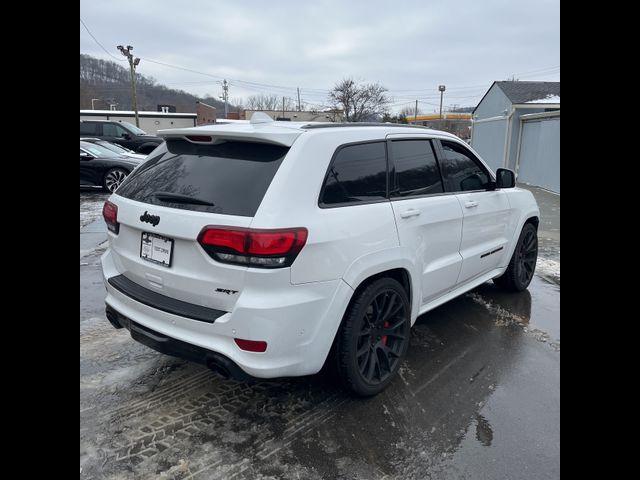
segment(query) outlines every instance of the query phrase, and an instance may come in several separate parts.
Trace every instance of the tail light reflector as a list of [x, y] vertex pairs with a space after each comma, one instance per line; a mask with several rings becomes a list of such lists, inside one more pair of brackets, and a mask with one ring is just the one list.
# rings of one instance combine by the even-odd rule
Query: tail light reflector
[[235, 342], [241, 350], [252, 352], [257, 352], [261, 353], [266, 351], [267, 346], [267, 342], [263, 341], [257, 341], [242, 339], [234, 338]]

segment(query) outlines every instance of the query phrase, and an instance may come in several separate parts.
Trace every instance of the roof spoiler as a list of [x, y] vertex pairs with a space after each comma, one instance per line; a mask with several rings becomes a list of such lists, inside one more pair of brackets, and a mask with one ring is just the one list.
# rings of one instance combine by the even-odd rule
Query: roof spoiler
[[278, 124], [264, 112], [254, 112], [249, 123], [237, 124], [213, 124], [205, 126], [186, 128], [158, 130], [157, 135], [163, 138], [182, 138], [193, 143], [204, 144], [214, 144], [222, 140], [232, 140], [274, 144], [282, 146], [290, 147], [294, 142], [304, 131], [300, 129], [292, 128]]

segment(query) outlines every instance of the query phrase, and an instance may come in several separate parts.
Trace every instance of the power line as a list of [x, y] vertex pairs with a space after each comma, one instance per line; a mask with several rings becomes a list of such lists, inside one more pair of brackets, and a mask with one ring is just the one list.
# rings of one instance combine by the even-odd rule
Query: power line
[[[559, 72], [550, 72], [552, 73], [538, 74], [533, 74], [524, 76], [520, 76], [520, 78], [533, 78], [537, 79], [532, 81], [540, 80], [547, 81], [554, 81], [553, 78], [558, 78], [559, 74]], [[550, 77], [552, 77], [551, 80], [545, 80], [549, 78]], [[559, 81], [559, 78], [558, 80], [555, 81]]]
[[[297, 87], [292, 87], [277, 85], [234, 79], [228, 79], [232, 82], [235, 82], [236, 86], [252, 86], [267, 87], [273, 89], [278, 89], [295, 92]], [[213, 74], [166, 63], [144, 57], [141, 58], [146, 61], [172, 68], [187, 71], [222, 80], [225, 78]], [[312, 90], [324, 92], [329, 92], [329, 90], [307, 88], [302, 90]]]
[[144, 60], [148, 62], [157, 64], [165, 66], [172, 68], [191, 72], [207, 76], [218, 79], [223, 80], [224, 78], [222, 77], [199, 71], [182, 67], [172, 65], [154, 60], [144, 57], [143, 58]]
[[[259, 92], [281, 95], [288, 92], [287, 98], [296, 102], [297, 87], [291, 87], [229, 78], [228, 85], [233, 85], [242, 89]], [[436, 100], [439, 95], [425, 95], [418, 92], [433, 92], [435, 89], [408, 89], [386, 90], [396, 100], [407, 100], [407, 104], [412, 103], [417, 99], [423, 104], [438, 106], [438, 104], [427, 102], [428, 99]], [[448, 95], [448, 98], [462, 100], [480, 97], [486, 90], [489, 82], [483, 84], [448, 87], [449, 90], [463, 94], [461, 95]], [[190, 72], [216, 79], [218, 83], [225, 78], [220, 76], [143, 57], [145, 61], [171, 68]], [[302, 88], [302, 94], [307, 98], [318, 99], [327, 96], [330, 90], [315, 88]], [[558, 66], [537, 69], [515, 75], [530, 73], [534, 76], [542, 76], [555, 75], [552, 71], [560, 68]], [[201, 81], [182, 82], [168, 83], [164, 85], [202, 85], [213, 84], [213, 82]], [[106, 53], [118, 61], [122, 61], [109, 53], [92, 34], [81, 19], [83, 25], [91, 36]], [[467, 95], [473, 90], [479, 91], [475, 94]], [[403, 92], [398, 96], [393, 94]]]
[[126, 61], [126, 60], [118, 58], [113, 55], [107, 51], [105, 47], [101, 44], [91, 32], [87, 26], [82, 19], [83, 18], [79, 18], [81, 23], [89, 34], [93, 39], [105, 52], [106, 53], [113, 58], [118, 61]]
[[513, 74], [516, 76], [518, 76], [531, 73], [544, 71], [551, 70], [560, 69], [560, 68], [559, 64], [558, 66], [542, 68]]

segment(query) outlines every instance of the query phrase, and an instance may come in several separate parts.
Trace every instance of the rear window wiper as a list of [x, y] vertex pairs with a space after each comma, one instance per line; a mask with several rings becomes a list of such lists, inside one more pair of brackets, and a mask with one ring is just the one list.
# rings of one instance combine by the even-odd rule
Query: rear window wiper
[[205, 200], [190, 196], [168, 192], [157, 192], [152, 195], [162, 201], [169, 202], [177, 203], [194, 204], [210, 206], [215, 206], [214, 203]]

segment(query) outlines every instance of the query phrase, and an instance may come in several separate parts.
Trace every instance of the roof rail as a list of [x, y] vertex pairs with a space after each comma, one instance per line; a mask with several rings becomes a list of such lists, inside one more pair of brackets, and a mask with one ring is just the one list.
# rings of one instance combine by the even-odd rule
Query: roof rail
[[381, 122], [350, 122], [334, 123], [329, 122], [325, 123], [309, 124], [303, 125], [299, 128], [306, 129], [333, 128], [336, 127], [375, 127], [373, 126], [382, 127], [403, 127], [408, 128], [429, 129], [426, 127], [418, 125], [414, 125], [394, 123], [388, 122], [389, 123]]

